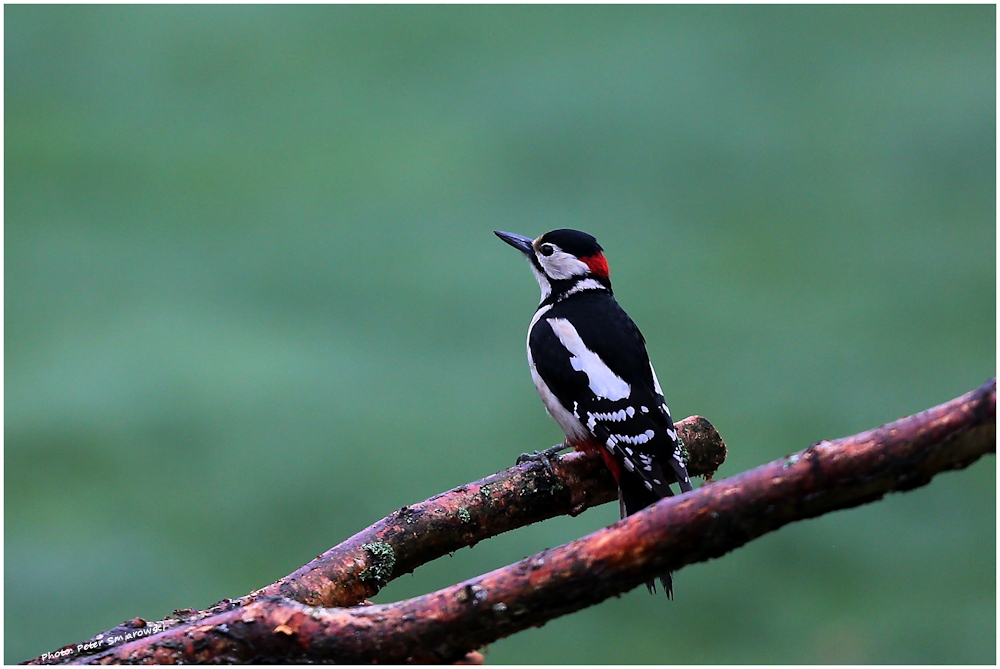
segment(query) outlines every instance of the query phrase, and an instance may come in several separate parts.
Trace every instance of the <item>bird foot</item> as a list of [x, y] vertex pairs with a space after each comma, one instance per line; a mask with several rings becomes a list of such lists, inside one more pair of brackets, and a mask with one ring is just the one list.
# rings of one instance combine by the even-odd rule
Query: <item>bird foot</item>
[[517, 458], [516, 463], [518, 465], [528, 462], [541, 462], [552, 476], [556, 475], [552, 467], [551, 460], [556, 457], [558, 452], [568, 448], [564, 442], [542, 451], [535, 451], [532, 454], [524, 453]]

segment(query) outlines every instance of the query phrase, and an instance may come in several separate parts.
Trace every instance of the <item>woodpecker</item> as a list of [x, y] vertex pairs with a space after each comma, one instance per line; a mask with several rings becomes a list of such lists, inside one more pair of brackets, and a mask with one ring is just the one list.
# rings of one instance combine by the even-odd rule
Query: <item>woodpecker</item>
[[[497, 237], [525, 254], [541, 289], [541, 300], [527, 331], [527, 356], [532, 379], [546, 409], [566, 434], [565, 443], [517, 460], [540, 459], [549, 467], [548, 458], [566, 448], [598, 453], [617, 482], [622, 519], [674, 493], [669, 486], [676, 481], [683, 493], [692, 490], [683, 450], [655, 372], [649, 360], [642, 333], [614, 298], [606, 259], [595, 237], [580, 231], [559, 228], [534, 239], [496, 230]], [[672, 599], [672, 581], [669, 572], [660, 577], [667, 597]], [[652, 593], [654, 583], [646, 583]]]

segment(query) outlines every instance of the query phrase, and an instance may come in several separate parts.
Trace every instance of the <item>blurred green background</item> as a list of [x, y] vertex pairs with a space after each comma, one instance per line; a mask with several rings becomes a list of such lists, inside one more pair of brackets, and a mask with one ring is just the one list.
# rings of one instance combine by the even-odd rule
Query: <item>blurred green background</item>
[[[675, 415], [705, 414], [731, 446], [725, 477], [826, 439], [851, 434], [953, 398], [995, 375], [995, 7], [842, 7], [252, 7], [6, 6], [5, 14], [5, 662], [18, 662], [138, 616], [153, 619], [260, 588], [396, 508], [510, 466], [518, 454], [562, 439], [534, 392], [524, 357], [524, 335], [539, 292], [524, 260], [490, 232], [497, 228], [534, 236], [559, 226], [589, 230], [606, 247], [619, 299], [643, 330]], [[916, 491], [782, 529], [720, 559], [675, 574], [676, 602], [648, 596], [644, 588], [490, 646], [489, 663], [995, 663], [996, 475], [993, 457]], [[583, 535], [617, 519], [616, 504], [491, 539], [398, 579], [377, 596], [380, 603], [427, 592]]]

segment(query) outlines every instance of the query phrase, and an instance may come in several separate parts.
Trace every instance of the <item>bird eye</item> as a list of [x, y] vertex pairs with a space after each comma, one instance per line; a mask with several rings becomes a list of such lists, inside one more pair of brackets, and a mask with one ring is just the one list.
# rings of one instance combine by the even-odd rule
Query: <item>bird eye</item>
[[554, 253], [554, 248], [551, 244], [545, 243], [547, 244], [542, 244], [539, 248], [540, 253], [545, 256], [550, 256]]

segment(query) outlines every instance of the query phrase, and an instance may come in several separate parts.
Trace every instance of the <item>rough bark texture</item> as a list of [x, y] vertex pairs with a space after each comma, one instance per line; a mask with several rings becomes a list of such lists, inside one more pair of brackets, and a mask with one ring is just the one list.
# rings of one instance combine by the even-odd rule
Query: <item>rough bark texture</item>
[[[104, 663], [141, 662], [367, 662], [454, 661], [483, 645], [634, 588], [659, 573], [717, 557], [787, 523], [876, 500], [890, 492], [908, 490], [925, 484], [939, 472], [966, 467], [986, 453], [995, 453], [995, 380], [951, 402], [864, 433], [833, 441], [819, 441], [803, 451], [677, 497], [665, 499], [647, 509], [598, 532], [492, 572], [424, 596], [390, 604], [340, 608], [313, 607], [260, 591], [255, 601], [149, 637], [136, 640], [79, 660]], [[315, 591], [338, 590], [323, 585]]]
[[[193, 624], [212, 616], [229, 612], [263, 597], [278, 595], [315, 606], [353, 606], [373, 596], [389, 581], [435, 559], [498, 534], [559, 515], [575, 515], [592, 506], [617, 499], [616, 485], [598, 456], [572, 453], [552, 461], [554, 475], [538, 462], [520, 465], [440, 494], [418, 504], [402, 508], [331, 549], [299, 569], [272, 584], [243, 597], [221, 601], [204, 610], [180, 609], [164, 620], [148, 622], [137, 617], [78, 644], [70, 644], [31, 661], [43, 663], [78, 663], [125, 641]], [[703, 417], [693, 416], [680, 421], [676, 427], [693, 460], [689, 469], [692, 476], [711, 476], [724, 461], [727, 448], [715, 428]]]
[[[587, 508], [617, 499], [617, 487], [599, 458], [571, 454], [553, 461], [554, 476], [541, 464], [522, 465], [438, 495], [416, 505], [406, 506], [335, 547], [286, 577], [254, 593], [251, 597], [279, 595], [307, 604], [319, 606], [351, 606], [373, 596], [389, 581], [435, 559], [493, 536], [559, 515], [576, 515]], [[725, 459], [725, 445], [715, 428], [704, 417], [692, 416], [677, 423], [678, 434], [697, 457], [691, 476], [704, 476], [713, 474]]]

